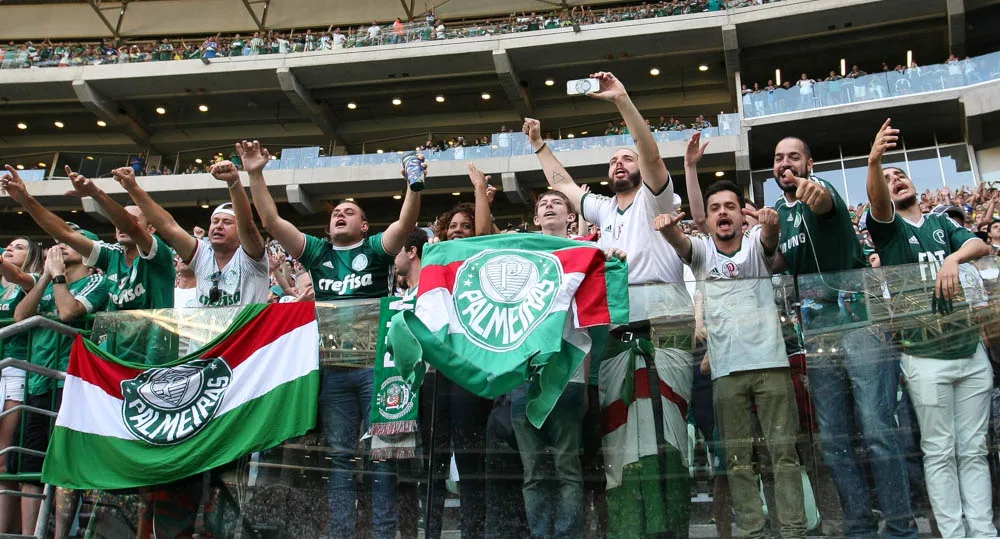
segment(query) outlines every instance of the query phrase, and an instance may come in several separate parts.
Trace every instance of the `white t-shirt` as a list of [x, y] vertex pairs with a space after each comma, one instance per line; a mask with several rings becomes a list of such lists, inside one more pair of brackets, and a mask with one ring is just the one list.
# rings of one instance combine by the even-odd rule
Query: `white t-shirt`
[[759, 224], [744, 234], [740, 250], [730, 256], [718, 251], [714, 241], [710, 236], [691, 237], [691, 266], [704, 296], [705, 326], [708, 331], [708, 349], [710, 356], [712, 379], [717, 379], [735, 372], [785, 367], [789, 366], [775, 303], [774, 286], [770, 277], [775, 254], [767, 254], [761, 240], [761, 228]]
[[[238, 248], [226, 266], [220, 270], [216, 264], [214, 249], [209, 240], [203, 239], [197, 242], [196, 250], [189, 264], [195, 273], [197, 284], [197, 298], [201, 305], [212, 306], [245, 305], [255, 303], [267, 303], [269, 291], [269, 269], [266, 254], [258, 260], [251, 259], [242, 248]], [[213, 285], [213, 275], [217, 272], [222, 273], [217, 280], [220, 296], [218, 302], [210, 303], [210, 292]]]
[[336, 33], [332, 35], [333, 44], [334, 48], [343, 48], [346, 41], [346, 36], [340, 33]]
[[191, 308], [200, 307], [198, 300], [197, 287], [185, 289], [175, 287], [174, 300], [174, 308]]
[[373, 40], [377, 38], [381, 31], [381, 27], [377, 25], [373, 25], [367, 31], [369, 40]]
[[445, 25], [442, 23], [437, 26], [435, 30], [436, 32], [436, 38], [439, 39], [445, 39], [446, 37], [446, 30]]
[[[657, 214], [672, 213], [675, 209], [673, 185], [669, 181], [660, 193], [655, 195], [644, 182], [639, 188], [631, 205], [624, 210], [620, 210], [616, 198], [592, 194], [585, 194], [581, 203], [584, 219], [599, 226], [601, 235], [598, 243], [601, 249], [617, 248], [625, 252], [629, 268], [630, 321], [646, 320], [657, 316], [691, 314], [691, 298], [682, 284], [685, 280], [683, 263], [669, 243], [651, 226]], [[679, 286], [665, 286], [661, 283], [673, 283]]]
[[812, 87], [815, 82], [811, 79], [804, 80], [799, 80], [797, 83], [800, 90], [800, 94], [806, 95], [812, 93]]

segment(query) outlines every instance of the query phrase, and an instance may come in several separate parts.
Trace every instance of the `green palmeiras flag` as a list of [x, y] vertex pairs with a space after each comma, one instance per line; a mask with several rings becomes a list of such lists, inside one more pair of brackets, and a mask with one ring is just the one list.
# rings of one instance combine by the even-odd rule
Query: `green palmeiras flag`
[[387, 351], [387, 337], [392, 318], [396, 314], [404, 310], [413, 310], [415, 295], [405, 297], [388, 297], [380, 299], [380, 309], [378, 335], [376, 346], [375, 369], [373, 400], [371, 407], [369, 432], [372, 436], [370, 455], [375, 460], [398, 459], [412, 458], [416, 456], [416, 434], [419, 430], [418, 417], [419, 389], [410, 387], [402, 377], [394, 362], [392, 354]]
[[549, 236], [530, 234], [506, 234], [443, 242], [425, 247], [416, 310], [395, 315], [390, 328], [388, 346], [404, 379], [413, 387], [420, 387], [427, 363], [474, 394], [487, 398], [496, 398], [531, 380], [526, 414], [531, 424], [540, 427], [565, 387], [590, 350], [591, 342], [587, 329], [628, 323], [627, 265], [618, 259], [607, 261], [604, 252], [590, 244]]
[[311, 302], [246, 306], [226, 331], [195, 352], [172, 363], [154, 367], [122, 361], [78, 336], [73, 346], [62, 401], [42, 471], [43, 482], [76, 489], [116, 489], [168, 483], [226, 464], [248, 453], [273, 447], [289, 438], [303, 434], [315, 425], [319, 384], [318, 331], [314, 306]]

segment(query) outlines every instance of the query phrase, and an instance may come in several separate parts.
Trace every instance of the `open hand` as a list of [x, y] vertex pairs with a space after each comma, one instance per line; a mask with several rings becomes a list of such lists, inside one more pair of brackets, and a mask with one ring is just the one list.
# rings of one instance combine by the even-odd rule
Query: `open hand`
[[702, 158], [706, 149], [710, 142], [705, 142], [704, 144], [700, 144], [701, 133], [696, 131], [688, 142], [685, 154], [685, 166], [693, 166], [698, 164]]
[[255, 140], [251, 142], [245, 140], [235, 145], [236, 151], [239, 156], [244, 169], [249, 173], [259, 173], [265, 168], [269, 161], [271, 156], [266, 148], [262, 148], [259, 142]]

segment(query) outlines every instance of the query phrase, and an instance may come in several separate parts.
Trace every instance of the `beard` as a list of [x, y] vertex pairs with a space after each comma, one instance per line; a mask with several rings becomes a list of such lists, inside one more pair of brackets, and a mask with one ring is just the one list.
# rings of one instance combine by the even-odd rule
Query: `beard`
[[741, 231], [734, 227], [731, 232], [727, 234], [723, 234], [718, 232], [715, 233], [716, 238], [721, 241], [729, 241], [735, 238]]
[[636, 172], [629, 174], [624, 178], [618, 179], [614, 179], [612, 185], [612, 192], [617, 194], [618, 193], [628, 192], [638, 187], [641, 180], [641, 173], [637, 170]]
[[786, 185], [781, 182], [781, 177], [784, 173], [784, 170], [791, 170], [796, 177], [803, 178], [809, 178], [808, 170], [797, 170], [790, 167], [785, 169], [775, 178], [777, 182], [779, 187], [783, 192], [790, 193], [794, 194], [797, 190], [797, 186], [794, 184], [790, 185]]
[[907, 210], [914, 206], [917, 202], [917, 195], [912, 195], [895, 203], [896, 210]]

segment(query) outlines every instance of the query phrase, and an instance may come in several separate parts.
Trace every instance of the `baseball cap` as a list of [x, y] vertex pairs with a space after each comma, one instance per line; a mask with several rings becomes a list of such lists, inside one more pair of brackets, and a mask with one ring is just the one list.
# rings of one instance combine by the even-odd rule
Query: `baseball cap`
[[270, 287], [270, 291], [276, 295], [280, 297], [284, 295], [284, 292], [281, 286], [276, 285]]
[[234, 212], [232, 203], [228, 202], [219, 205], [213, 210], [212, 215], [213, 216], [219, 213], [224, 213], [229, 215], [235, 217], [235, 212]]
[[100, 241], [98, 236], [94, 233], [88, 230], [82, 228], [78, 225], [72, 222], [66, 222], [67, 226], [72, 230], [79, 233], [85, 237], [93, 241]]

